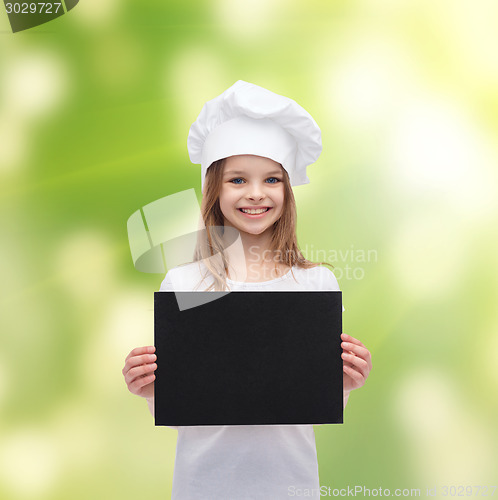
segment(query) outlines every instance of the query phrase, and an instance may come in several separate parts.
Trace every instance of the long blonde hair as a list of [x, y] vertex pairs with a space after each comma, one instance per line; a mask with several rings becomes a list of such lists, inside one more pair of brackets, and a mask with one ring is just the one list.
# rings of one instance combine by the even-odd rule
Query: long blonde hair
[[[207, 170], [201, 207], [201, 215], [206, 229], [198, 233], [197, 242], [194, 254], [194, 262], [202, 260], [215, 281], [205, 290], [224, 291], [228, 289], [226, 280], [228, 271], [228, 261], [224, 251], [227, 243], [223, 243], [224, 225], [224, 217], [219, 203], [225, 159], [221, 159], [213, 163]], [[270, 251], [278, 253], [274, 268], [278, 272], [277, 266], [279, 262], [290, 267], [311, 268], [324, 264], [333, 267], [332, 265], [326, 262], [313, 262], [304, 258], [297, 244], [296, 229], [297, 212], [295, 200], [288, 174], [282, 167], [284, 188], [284, 198], [282, 215], [274, 224], [271, 236]]]

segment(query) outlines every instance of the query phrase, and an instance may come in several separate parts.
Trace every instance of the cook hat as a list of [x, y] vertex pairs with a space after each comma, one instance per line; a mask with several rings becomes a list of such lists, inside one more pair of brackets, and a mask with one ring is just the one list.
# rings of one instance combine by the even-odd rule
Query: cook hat
[[310, 182], [306, 174], [306, 167], [317, 160], [322, 150], [320, 129], [310, 114], [293, 100], [247, 82], [239, 80], [220, 95], [205, 103], [197, 119], [190, 128], [187, 143], [189, 156], [193, 164], [201, 164], [202, 188], [207, 170], [214, 161], [234, 155], [250, 154], [269, 158], [281, 164], [289, 175], [292, 187]]

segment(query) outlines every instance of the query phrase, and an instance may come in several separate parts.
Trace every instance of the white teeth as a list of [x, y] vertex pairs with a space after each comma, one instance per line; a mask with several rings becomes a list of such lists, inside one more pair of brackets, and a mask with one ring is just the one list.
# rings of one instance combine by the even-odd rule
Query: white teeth
[[258, 214], [263, 213], [269, 210], [268, 208], [263, 208], [265, 209], [241, 209], [244, 213], [253, 214]]

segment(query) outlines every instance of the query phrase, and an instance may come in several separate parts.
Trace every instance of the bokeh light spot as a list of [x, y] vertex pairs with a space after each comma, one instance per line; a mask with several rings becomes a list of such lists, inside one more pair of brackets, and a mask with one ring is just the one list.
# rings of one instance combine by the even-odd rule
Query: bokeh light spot
[[446, 202], [460, 213], [475, 217], [496, 208], [496, 200], [498, 193], [496, 186], [496, 175], [493, 171], [494, 158], [492, 146], [473, 121], [447, 99], [428, 96], [413, 102], [398, 114], [398, 118], [393, 121], [390, 131], [386, 153], [387, 158], [389, 181], [394, 189], [402, 189], [405, 193], [430, 195], [434, 198], [442, 196]]
[[250, 2], [243, 0], [218, 0], [215, 4], [215, 15], [227, 34], [231, 37], [242, 41], [249, 40], [269, 34], [282, 13], [281, 7], [285, 2], [285, 8], [289, 9], [289, 3], [282, 0], [253, 0]]
[[58, 480], [61, 466], [56, 447], [50, 436], [34, 429], [23, 429], [2, 437], [2, 446], [0, 450], [0, 475], [4, 487], [8, 487], [12, 494], [30, 498], [40, 498], [40, 495], [46, 495]]
[[9, 60], [8, 65], [2, 73], [3, 89], [6, 104], [3, 105], [19, 118], [34, 119], [45, 115], [54, 110], [63, 100], [69, 88], [67, 70], [62, 61], [55, 52], [37, 50], [24, 53], [16, 58]]
[[[345, 37], [342, 42], [340, 51], [331, 66], [322, 64], [330, 55], [321, 52], [316, 64], [320, 66], [316, 71], [324, 76], [316, 82], [320, 93], [324, 98], [331, 114], [341, 126], [346, 126], [357, 134], [359, 130], [369, 130], [372, 126], [376, 129], [387, 121], [401, 103], [407, 100], [418, 84], [418, 70], [411, 59], [408, 51], [401, 46], [395, 46], [387, 39], [358, 30], [357, 37]], [[332, 42], [326, 39], [321, 45], [326, 47]]]

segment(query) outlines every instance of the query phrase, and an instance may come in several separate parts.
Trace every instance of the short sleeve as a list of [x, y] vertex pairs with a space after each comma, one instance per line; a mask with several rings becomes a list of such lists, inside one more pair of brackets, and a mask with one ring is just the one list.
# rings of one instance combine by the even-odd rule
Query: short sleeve
[[171, 271], [168, 271], [166, 275], [161, 284], [159, 292], [160, 291], [174, 291], [174, 289], [172, 279], [172, 275]]
[[172, 291], [176, 292], [191, 291], [199, 291], [207, 288], [208, 284], [204, 281], [201, 268], [199, 262], [190, 263], [170, 268], [161, 284], [160, 291]]

